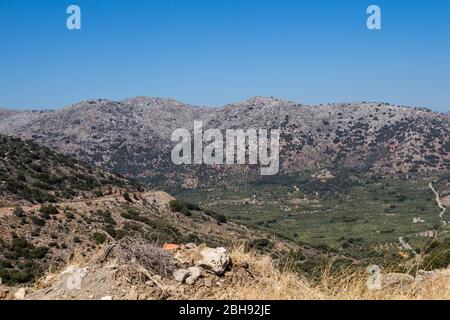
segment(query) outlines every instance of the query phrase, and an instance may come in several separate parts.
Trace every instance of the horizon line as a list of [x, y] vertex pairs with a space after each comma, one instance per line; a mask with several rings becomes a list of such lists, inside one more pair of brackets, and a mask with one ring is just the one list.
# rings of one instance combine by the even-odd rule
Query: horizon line
[[37, 107], [10, 107], [0, 106], [0, 110], [17, 111], [55, 111], [60, 110], [84, 103], [107, 101], [108, 102], [119, 103], [123, 103], [130, 100], [143, 99], [166, 100], [181, 104], [187, 107], [199, 108], [218, 109], [233, 105], [244, 104], [242, 103], [250, 102], [257, 99], [264, 99], [284, 102], [291, 104], [296, 104], [301, 107], [317, 107], [331, 105], [354, 105], [377, 104], [389, 105], [395, 107], [402, 107], [406, 108], [428, 110], [435, 113], [447, 114], [450, 113], [450, 109], [448, 107], [446, 111], [441, 111], [435, 110], [430, 107], [406, 105], [402, 104], [396, 104], [384, 101], [349, 101], [337, 102], [315, 103], [310, 104], [272, 96], [263, 96], [259, 95], [250, 97], [246, 99], [220, 105], [201, 105], [188, 103], [174, 98], [169, 97], [155, 96], [138, 95], [121, 99], [99, 98], [81, 99], [76, 102], [67, 104], [60, 106], [48, 108], [44, 107], [43, 108]]

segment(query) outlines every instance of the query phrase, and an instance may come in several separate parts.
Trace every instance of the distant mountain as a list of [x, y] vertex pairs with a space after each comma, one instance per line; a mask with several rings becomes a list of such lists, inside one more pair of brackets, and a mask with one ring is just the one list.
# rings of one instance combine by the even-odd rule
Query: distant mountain
[[54, 150], [126, 175], [154, 185], [193, 187], [230, 181], [247, 181], [259, 178], [258, 168], [251, 166], [212, 167], [208, 166], [176, 166], [171, 163], [170, 152], [174, 144], [170, 139], [171, 133], [180, 126], [191, 130], [194, 120], [202, 120], [205, 128], [218, 128], [223, 130], [231, 128], [281, 128], [281, 153], [280, 158], [281, 174], [295, 174], [307, 170], [320, 171], [325, 170], [331, 176], [350, 171], [383, 175], [410, 174], [432, 174], [450, 170], [450, 119], [445, 115], [421, 108], [412, 108], [381, 103], [351, 103], [310, 106], [274, 98], [258, 97], [219, 108], [196, 107], [169, 99], [138, 97], [119, 102], [106, 100], [86, 101], [52, 112], [3, 111], [0, 127], [0, 133], [31, 139]]

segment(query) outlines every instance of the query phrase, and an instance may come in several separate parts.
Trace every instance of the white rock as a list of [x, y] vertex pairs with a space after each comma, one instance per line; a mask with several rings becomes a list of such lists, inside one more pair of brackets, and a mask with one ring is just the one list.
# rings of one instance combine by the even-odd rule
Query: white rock
[[205, 287], [209, 288], [213, 286], [213, 284], [212, 279], [208, 278], [206, 279], [205, 279], [204, 283]]
[[61, 274], [61, 276], [65, 278], [65, 282], [67, 290], [79, 290], [81, 289], [81, 285], [83, 278], [85, 278], [87, 274], [88, 270], [87, 268], [80, 268], [75, 266], [71, 266], [64, 270]]
[[222, 247], [215, 248], [210, 248], [206, 247], [199, 252], [199, 256], [195, 258], [194, 262], [196, 266], [204, 267], [212, 270], [218, 275], [222, 275], [225, 271], [229, 264], [230, 258], [226, 249]]
[[173, 276], [176, 281], [183, 283], [188, 276], [189, 278], [190, 272], [188, 270], [184, 269], [178, 269], [173, 272]]
[[416, 283], [420, 283], [427, 279], [431, 279], [436, 277], [438, 274], [438, 270], [429, 271], [419, 270], [416, 275], [415, 280]]
[[100, 300], [107, 301], [113, 300], [112, 296], [108, 295], [109, 296], [104, 296], [100, 298]]
[[24, 288], [20, 288], [19, 290], [15, 292], [14, 296], [16, 300], [24, 300], [26, 295], [26, 289]]
[[411, 275], [400, 273], [388, 273], [382, 275], [382, 286], [383, 288], [392, 287], [407, 287], [413, 284], [415, 280]]
[[188, 269], [189, 273], [189, 277], [185, 279], [186, 283], [187, 284], [192, 285], [196, 283], [196, 281], [200, 278], [201, 274], [201, 269], [197, 267], [191, 267]]
[[127, 300], [138, 300], [138, 295], [135, 289], [131, 289], [125, 296], [124, 299]]
[[186, 245], [185, 243], [185, 248], [188, 249], [195, 249], [197, 246], [193, 243], [187, 243]]

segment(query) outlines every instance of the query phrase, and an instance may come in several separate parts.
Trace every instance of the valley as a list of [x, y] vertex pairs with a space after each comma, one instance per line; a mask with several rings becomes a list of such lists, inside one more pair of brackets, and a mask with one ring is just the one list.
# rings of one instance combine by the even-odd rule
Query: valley
[[[400, 236], [405, 239], [414, 238], [413, 250], [420, 253], [437, 233], [447, 229], [441, 222], [440, 211], [426, 179], [353, 178], [345, 184], [349, 186], [338, 191], [327, 194], [319, 191], [324, 188], [336, 188], [336, 181], [331, 181], [315, 186], [306, 178], [285, 177], [279, 184], [271, 183], [262, 183], [245, 186], [232, 186], [228, 188], [213, 188], [182, 193], [176, 196], [195, 201], [206, 207], [227, 215], [229, 219], [272, 233], [299, 243], [307, 243], [326, 250], [334, 251], [361, 259], [371, 259], [380, 263], [388, 264], [398, 260], [400, 256], [413, 257], [411, 250], [404, 250], [398, 240]], [[441, 187], [445, 180], [448, 189], [448, 176], [440, 181]]]
[[[219, 108], [195, 107], [169, 99], [138, 97], [118, 102], [100, 99], [82, 102], [59, 110], [37, 111], [0, 110], [0, 277], [7, 285], [30, 284], [50, 270], [57, 270], [75, 263], [74, 254], [85, 263], [106, 247], [125, 242], [131, 251], [128, 241], [143, 241], [159, 247], [180, 248], [205, 245], [211, 248], [224, 247], [239, 251], [243, 248], [271, 258], [275, 267], [287, 264], [297, 274], [318, 281], [320, 273], [330, 263], [333, 271], [356, 270], [374, 264], [406, 273], [412, 270], [433, 270], [446, 267], [450, 262], [448, 251], [449, 231], [446, 214], [450, 192], [450, 165], [449, 116], [420, 108], [411, 108], [383, 103], [338, 104], [308, 106], [273, 98], [258, 97]], [[170, 138], [173, 131], [182, 128], [187, 132], [193, 131], [194, 121], [203, 121], [205, 129], [248, 129], [253, 128], [280, 129], [280, 173], [270, 176], [260, 176], [258, 166], [248, 161], [241, 165], [177, 165], [171, 162], [170, 153], [175, 144]]]

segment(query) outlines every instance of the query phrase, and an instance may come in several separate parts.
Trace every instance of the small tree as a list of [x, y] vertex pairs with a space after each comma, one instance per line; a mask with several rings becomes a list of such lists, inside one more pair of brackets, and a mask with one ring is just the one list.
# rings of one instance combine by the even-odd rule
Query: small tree
[[25, 216], [25, 212], [22, 207], [18, 206], [16, 206], [13, 211], [13, 214], [18, 217], [23, 217]]

